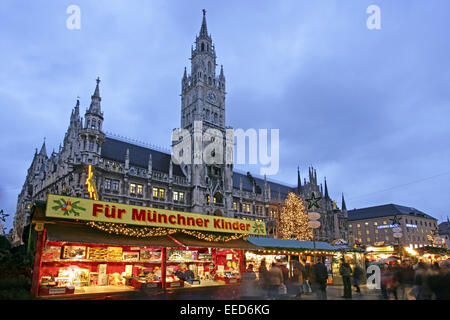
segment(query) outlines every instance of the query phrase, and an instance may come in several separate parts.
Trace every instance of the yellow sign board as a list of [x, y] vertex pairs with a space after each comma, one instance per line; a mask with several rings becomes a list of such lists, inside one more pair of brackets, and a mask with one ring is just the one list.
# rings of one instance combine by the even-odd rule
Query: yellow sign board
[[260, 235], [266, 235], [265, 223], [261, 221], [256, 221], [222, 217], [176, 211], [117, 203], [99, 201], [90, 199], [79, 198], [50, 194], [47, 201], [46, 216], [49, 217], [77, 220], [116, 223], [151, 227], [157, 227], [176, 228], [203, 231], [247, 234]]

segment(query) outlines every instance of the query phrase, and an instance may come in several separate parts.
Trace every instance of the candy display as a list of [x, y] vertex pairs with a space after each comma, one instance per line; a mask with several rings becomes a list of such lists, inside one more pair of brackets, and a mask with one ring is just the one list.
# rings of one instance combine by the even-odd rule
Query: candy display
[[107, 260], [110, 261], [122, 261], [123, 256], [123, 251], [122, 247], [108, 247], [107, 250]]
[[106, 260], [107, 258], [108, 250], [107, 248], [97, 247], [89, 247], [88, 250], [87, 259], [92, 260]]
[[86, 247], [84, 246], [64, 246], [62, 259], [84, 259], [86, 254]]
[[61, 247], [55, 246], [48, 246], [47, 248], [46, 246], [43, 252], [42, 259], [44, 261], [52, 261], [57, 260], [60, 258], [61, 252]]

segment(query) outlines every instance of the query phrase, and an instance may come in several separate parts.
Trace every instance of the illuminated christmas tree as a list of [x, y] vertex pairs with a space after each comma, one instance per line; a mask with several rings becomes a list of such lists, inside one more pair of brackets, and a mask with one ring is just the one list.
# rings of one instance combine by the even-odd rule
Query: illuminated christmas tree
[[282, 209], [280, 217], [279, 226], [279, 237], [283, 239], [308, 240], [313, 240], [313, 234], [312, 229], [308, 227], [308, 213], [303, 203], [303, 200], [296, 195], [297, 194], [290, 192], [285, 201], [285, 205]]

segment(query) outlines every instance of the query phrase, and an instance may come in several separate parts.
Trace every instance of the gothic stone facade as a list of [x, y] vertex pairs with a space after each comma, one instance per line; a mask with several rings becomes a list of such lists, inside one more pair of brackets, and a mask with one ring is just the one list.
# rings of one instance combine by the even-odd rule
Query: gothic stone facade
[[[193, 164], [173, 164], [170, 152], [165, 152], [103, 133], [103, 116], [98, 78], [97, 84], [84, 118], [80, 117], [80, 102], [73, 108], [68, 129], [58, 152], [52, 152], [48, 157], [44, 140], [40, 153], [36, 151], [18, 200], [12, 237], [13, 244], [20, 245], [23, 228], [30, 222], [30, 210], [34, 200], [46, 200], [48, 193], [69, 195], [79, 197], [88, 197], [86, 182], [88, 165], [94, 166], [94, 177], [100, 200], [206, 214], [266, 221], [270, 235], [276, 236], [282, 206], [289, 192], [294, 192], [305, 198], [310, 197], [312, 193], [323, 198], [320, 202], [321, 226], [316, 234], [318, 239], [328, 241], [340, 238], [346, 239], [346, 215], [345, 202], [341, 211], [329, 197], [325, 180], [325, 191], [318, 185], [316, 171], [309, 167], [309, 181], [302, 184], [298, 170], [298, 186], [294, 187], [234, 171], [232, 164]], [[208, 32], [204, 13], [200, 32], [191, 51], [191, 71], [188, 76], [186, 69], [182, 78], [181, 109], [181, 128], [188, 130], [193, 137], [197, 132], [193, 121], [201, 121], [203, 130], [213, 128], [226, 141], [225, 112], [225, 88], [226, 82], [222, 66], [216, 77], [216, 53], [212, 39]], [[226, 156], [225, 143], [223, 149], [216, 153]]]

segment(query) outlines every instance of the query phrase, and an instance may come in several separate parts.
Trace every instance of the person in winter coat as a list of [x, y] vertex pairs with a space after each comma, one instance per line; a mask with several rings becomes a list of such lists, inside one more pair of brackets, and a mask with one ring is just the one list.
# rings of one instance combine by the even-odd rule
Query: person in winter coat
[[318, 299], [321, 300], [327, 300], [327, 295], [326, 291], [328, 276], [328, 272], [326, 266], [320, 261], [319, 260], [312, 268], [313, 281], [312, 283], [313, 287], [313, 291], [315, 291]]
[[291, 284], [293, 292], [294, 293], [296, 298], [301, 298], [301, 294], [303, 293], [303, 289], [304, 279], [303, 280], [304, 267], [301, 263], [297, 261], [293, 261], [292, 264], [293, 271], [293, 275]]
[[341, 264], [339, 270], [341, 276], [342, 276], [344, 287], [344, 295], [343, 297], [347, 299], [351, 299], [352, 297], [351, 283], [351, 279], [352, 271], [350, 265], [346, 263], [344, 259], [341, 259]]
[[361, 292], [360, 288], [360, 284], [363, 279], [364, 273], [360, 265], [358, 264], [354, 267], [353, 274], [353, 284], [356, 289], [356, 292], [360, 294]]
[[303, 276], [304, 283], [303, 288], [304, 288], [303, 292], [307, 294], [308, 294], [312, 292], [311, 284], [313, 276], [313, 272], [312, 269], [311, 264], [308, 260], [305, 265]]
[[275, 299], [279, 297], [279, 293], [280, 287], [284, 283], [283, 274], [281, 268], [274, 262], [267, 276], [267, 281], [268, 293], [269, 299]]
[[268, 294], [268, 286], [267, 282], [268, 272], [266, 265], [266, 260], [262, 258], [260, 266], [258, 270], [259, 278], [259, 286], [262, 292], [262, 295], [265, 296]]

